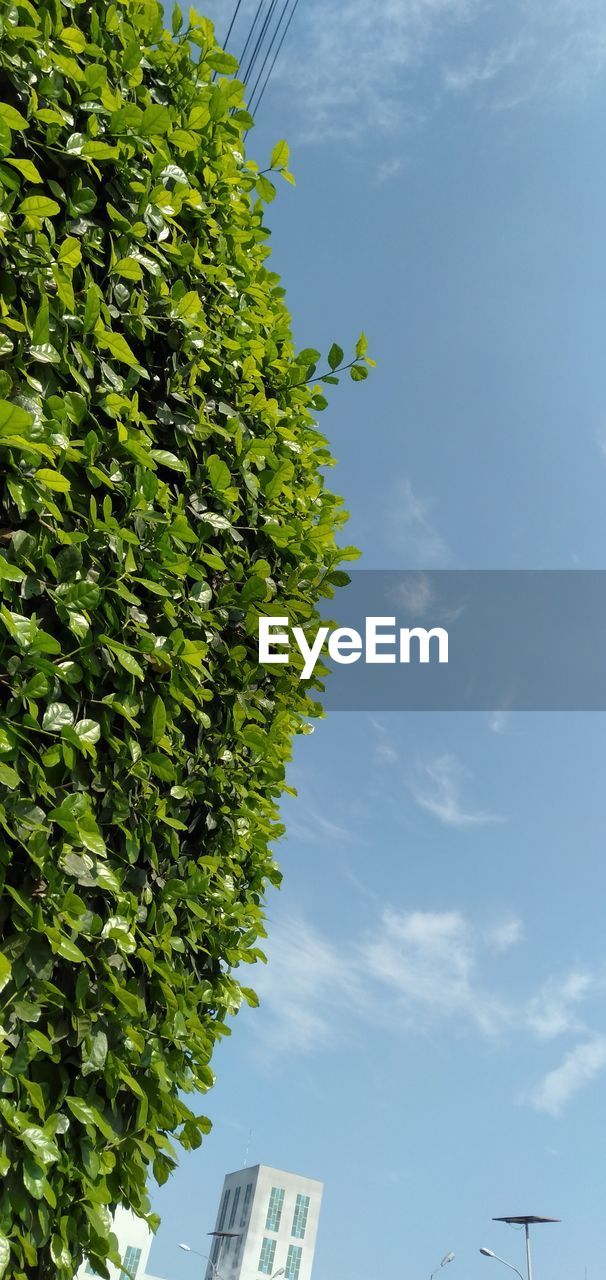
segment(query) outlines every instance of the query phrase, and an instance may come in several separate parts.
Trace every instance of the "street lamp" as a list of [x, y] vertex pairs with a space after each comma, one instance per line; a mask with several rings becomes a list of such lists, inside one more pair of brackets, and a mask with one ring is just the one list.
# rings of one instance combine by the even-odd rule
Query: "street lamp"
[[[217, 1266], [210, 1257], [194, 1249], [186, 1243], [182, 1242], [177, 1246], [182, 1250], [200, 1257], [208, 1261], [212, 1269], [212, 1273], [216, 1280], [222, 1280], [221, 1273], [217, 1270]], [[285, 1275], [285, 1268], [281, 1266], [270, 1278], [270, 1280], [277, 1280], [277, 1277]]]
[[453, 1261], [455, 1256], [453, 1252], [448, 1252], [442, 1259], [438, 1267], [432, 1273], [429, 1280], [434, 1280], [434, 1278], [438, 1273], [440, 1269], [449, 1263]]
[[498, 1256], [491, 1250], [485, 1247], [481, 1247], [479, 1251], [483, 1255], [494, 1259], [516, 1272], [516, 1273], [520, 1278], [520, 1280], [524, 1280], [524, 1278], [518, 1270], [514, 1266]]
[[[493, 1218], [493, 1221], [504, 1222], [518, 1226], [524, 1226], [525, 1234], [527, 1269], [527, 1280], [533, 1280], [529, 1232], [529, 1225], [560, 1222], [559, 1219], [546, 1218], [533, 1215], [508, 1216]], [[492, 1250], [485, 1248], [480, 1248], [480, 1252], [485, 1256], [493, 1258], [515, 1272], [523, 1280], [524, 1279], [518, 1269], [497, 1255]]]
[[178, 1246], [181, 1250], [195, 1254], [195, 1255], [208, 1261], [212, 1270], [212, 1274], [215, 1280], [222, 1280], [221, 1274], [218, 1271], [216, 1265], [210, 1257], [193, 1248], [186, 1243], [181, 1242]]

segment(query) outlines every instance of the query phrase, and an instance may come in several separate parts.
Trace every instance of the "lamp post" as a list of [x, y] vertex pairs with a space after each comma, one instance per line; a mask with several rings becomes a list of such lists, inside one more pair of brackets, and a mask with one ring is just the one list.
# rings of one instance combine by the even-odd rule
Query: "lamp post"
[[[557, 1223], [561, 1220], [530, 1215], [508, 1216], [493, 1218], [493, 1221], [505, 1222], [511, 1225], [524, 1226], [525, 1235], [527, 1270], [527, 1280], [533, 1280], [530, 1244], [529, 1226], [533, 1224]], [[493, 1258], [515, 1272], [520, 1276], [520, 1280], [524, 1280], [517, 1268], [495, 1254], [492, 1250], [482, 1247], [480, 1251], [482, 1255]]]
[[186, 1243], [179, 1243], [178, 1247], [185, 1252], [192, 1253], [208, 1262], [212, 1270], [212, 1274], [215, 1280], [223, 1280], [222, 1275], [218, 1272], [217, 1267], [210, 1256], [206, 1255], [195, 1249]]
[[[200, 1252], [186, 1243], [182, 1242], [177, 1246], [182, 1250], [191, 1253], [208, 1261], [212, 1270], [214, 1280], [224, 1280], [211, 1257]], [[285, 1275], [285, 1268], [281, 1267], [273, 1273], [269, 1280], [277, 1280], [278, 1277]]]
[[497, 1255], [491, 1250], [485, 1247], [481, 1247], [479, 1251], [483, 1255], [494, 1259], [500, 1262], [507, 1267], [515, 1272], [520, 1278], [520, 1280], [524, 1280], [524, 1278], [519, 1270], [511, 1264]]
[[455, 1256], [453, 1252], [448, 1252], [442, 1259], [438, 1267], [431, 1273], [430, 1280], [434, 1280], [434, 1277], [438, 1274], [439, 1270], [449, 1263], [453, 1261]]

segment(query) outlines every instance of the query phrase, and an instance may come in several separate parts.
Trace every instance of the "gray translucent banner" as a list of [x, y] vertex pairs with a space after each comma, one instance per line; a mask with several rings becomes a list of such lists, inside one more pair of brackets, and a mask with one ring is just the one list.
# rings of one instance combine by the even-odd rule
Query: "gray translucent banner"
[[[488, 711], [606, 710], [606, 571], [360, 571], [351, 572], [351, 584], [339, 590], [334, 601], [326, 601], [326, 614], [336, 627], [354, 629], [363, 641], [360, 657], [346, 666], [323, 656], [330, 670], [322, 700], [327, 710], [451, 710]], [[369, 618], [394, 619], [394, 624], [369, 624], [381, 638], [374, 652], [395, 657], [388, 663], [368, 663], [365, 643]], [[442, 629], [441, 650], [437, 635], [427, 642], [406, 633], [418, 630]], [[342, 636], [344, 653], [356, 652], [355, 637]], [[418, 660], [424, 645], [426, 658], [429, 643], [429, 661]], [[444, 659], [444, 632], [447, 636], [447, 663]], [[400, 629], [404, 629], [404, 643], [400, 645]]]

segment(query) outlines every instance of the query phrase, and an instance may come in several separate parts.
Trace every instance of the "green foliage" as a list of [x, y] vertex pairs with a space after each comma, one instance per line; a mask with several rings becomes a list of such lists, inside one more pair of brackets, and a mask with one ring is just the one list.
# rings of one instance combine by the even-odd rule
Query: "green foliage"
[[[263, 206], [274, 187], [244, 155], [242, 135], [251, 126], [233, 59], [216, 46], [211, 23], [192, 11], [182, 37], [179, 10], [168, 33], [156, 0], [0, 1], [0, 1008], [0, 1277], [70, 1280], [83, 1255], [105, 1276], [107, 1257], [117, 1261], [109, 1214], [120, 1203], [149, 1218], [148, 1173], [163, 1183], [176, 1163], [170, 1134], [186, 1148], [197, 1147], [210, 1126], [183, 1098], [212, 1086], [211, 1051], [242, 999], [257, 1001], [232, 971], [259, 957], [264, 888], [280, 878], [269, 847], [281, 831], [277, 810], [292, 738], [319, 709], [290, 671], [259, 668], [256, 641], [259, 610], [313, 623], [319, 598], [343, 580], [334, 536], [344, 519], [339, 500], [325, 488], [322, 471], [332, 460], [312, 416], [326, 402], [312, 380], [319, 353], [295, 353], [280, 281], [268, 268]], [[279, 142], [269, 167], [289, 180], [287, 144]], [[368, 363], [362, 338], [350, 371], [360, 378]], [[332, 346], [326, 380], [333, 381], [344, 354]]]

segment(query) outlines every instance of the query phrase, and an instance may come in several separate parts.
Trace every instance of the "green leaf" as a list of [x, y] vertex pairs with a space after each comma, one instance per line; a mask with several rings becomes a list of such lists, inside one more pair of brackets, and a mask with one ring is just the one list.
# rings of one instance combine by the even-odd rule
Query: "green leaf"
[[167, 164], [162, 170], [160, 176], [163, 181], [170, 178], [184, 185], [188, 185], [189, 180], [186, 173], [178, 166], [174, 164]]
[[0, 993], [10, 980], [12, 971], [11, 964], [6, 956], [0, 951]]
[[45, 343], [33, 344], [29, 349], [30, 356], [35, 362], [57, 364], [61, 362], [61, 357], [58, 351], [49, 343]]
[[11, 581], [16, 582], [23, 581], [26, 575], [22, 569], [7, 560], [0, 553], [0, 580]]
[[202, 304], [199, 295], [196, 291], [188, 291], [175, 303], [174, 308], [175, 315], [181, 318], [187, 319], [191, 319], [195, 317], [200, 313]]
[[[170, 143], [183, 153], [198, 151], [200, 141], [199, 136], [191, 130], [173, 129], [170, 135]], [[208, 120], [208, 111], [206, 108], [206, 116]]]
[[63, 266], [74, 268], [80, 263], [82, 258], [80, 242], [74, 237], [67, 237], [60, 246], [58, 256], [58, 262]]
[[167, 717], [165, 705], [161, 697], [157, 695], [153, 698], [151, 717], [152, 731], [152, 740], [157, 743], [162, 739], [165, 733], [167, 721]]
[[213, 487], [216, 491], [221, 492], [228, 488], [231, 482], [231, 475], [229, 469], [224, 461], [214, 454], [207, 459], [207, 466], [211, 483]]
[[50, 732], [54, 732], [59, 733], [64, 726], [74, 724], [74, 715], [71, 709], [67, 704], [60, 702], [51, 702], [46, 709], [42, 721], [42, 728]]
[[147, 137], [164, 135], [170, 130], [172, 122], [171, 114], [167, 107], [155, 104], [146, 108], [143, 112], [139, 127], [139, 131], [141, 135]]
[[82, 553], [78, 545], [70, 545], [61, 550], [56, 558], [56, 563], [58, 579], [60, 583], [72, 580], [82, 568], [83, 562]]
[[33, 216], [41, 218], [46, 217], [52, 217], [60, 211], [60, 205], [54, 200], [48, 197], [41, 195], [32, 195], [24, 199], [18, 207], [17, 212], [27, 216]]
[[83, 329], [84, 333], [91, 332], [95, 327], [100, 315], [101, 303], [101, 295], [97, 286], [92, 286], [87, 289], [87, 293], [83, 318]]
[[361, 365], [353, 364], [350, 369], [350, 375], [353, 381], [360, 381], [366, 379], [368, 376], [368, 369], [366, 365]]
[[331, 370], [335, 370], [342, 364], [344, 357], [343, 349], [335, 343], [333, 343], [328, 354], [328, 363]]
[[100, 346], [107, 348], [112, 356], [119, 361], [131, 367], [138, 367], [138, 362], [128, 343], [122, 334], [105, 329], [100, 335], [97, 335], [97, 340]]
[[260, 173], [256, 180], [256, 187], [259, 195], [266, 203], [270, 203], [275, 199], [276, 193], [276, 189], [273, 183], [264, 175]]
[[146, 763], [148, 764], [155, 775], [162, 780], [171, 782], [175, 780], [176, 774], [174, 766], [166, 755], [159, 753], [150, 753], [145, 758]]
[[108, 1048], [108, 1041], [106, 1033], [101, 1030], [96, 1032], [92, 1038], [89, 1051], [83, 1052], [83, 1063], [82, 1072], [83, 1076], [93, 1073], [98, 1073], [102, 1071], [107, 1058]]
[[81, 963], [85, 961], [86, 957], [79, 947], [69, 938], [62, 937], [56, 947], [57, 954], [64, 959], [74, 963]]
[[19, 776], [15, 769], [0, 761], [0, 784], [12, 790], [13, 790], [18, 786], [20, 781]]
[[41, 468], [35, 472], [35, 478], [47, 488], [57, 492], [65, 493], [69, 492], [71, 487], [69, 480], [63, 473], [47, 468]]
[[183, 472], [187, 472], [187, 467], [185, 463], [174, 454], [167, 450], [151, 449], [151, 456], [157, 463], [172, 470]]
[[0, 102], [0, 118], [10, 129], [15, 130], [22, 131], [29, 128], [29, 122], [16, 108], [4, 102]]
[[143, 271], [138, 261], [132, 257], [126, 257], [118, 260], [113, 268], [113, 273], [127, 279], [137, 281], [143, 279]]
[[99, 586], [96, 582], [87, 579], [73, 583], [67, 590], [62, 593], [61, 598], [64, 603], [70, 606], [74, 606], [79, 608], [92, 609], [98, 604], [101, 593]]
[[65, 26], [60, 33], [60, 40], [70, 48], [74, 53], [82, 53], [86, 47], [86, 38], [83, 32], [78, 28], [74, 26]]
[[109, 126], [111, 132], [120, 134], [130, 132], [140, 132], [143, 115], [142, 109], [133, 103], [129, 103], [112, 113]]
[[356, 343], [355, 352], [356, 358], [362, 358], [366, 355], [368, 347], [367, 339], [364, 333], [361, 333]]
[[72, 1113], [83, 1125], [94, 1130], [99, 1130], [104, 1137], [111, 1141], [115, 1136], [111, 1128], [104, 1119], [98, 1108], [91, 1105], [81, 1098], [69, 1096], [64, 1100]]
[[124, 650], [116, 650], [116, 657], [126, 671], [140, 679], [144, 679], [144, 673], [141, 667], [132, 654]]
[[78, 835], [83, 845], [93, 853], [100, 856], [104, 856], [106, 852], [106, 845], [92, 814], [86, 813], [77, 821], [77, 829]]
[[287, 168], [290, 154], [288, 145], [285, 140], [279, 140], [272, 150], [270, 164], [271, 169], [276, 169]]
[[22, 1130], [20, 1136], [21, 1140], [32, 1154], [46, 1166], [57, 1161], [59, 1157], [59, 1152], [56, 1144], [43, 1129], [35, 1126], [28, 1126]]
[[33, 162], [27, 159], [6, 158], [6, 163], [16, 169], [27, 181], [35, 183], [42, 183], [43, 180], [38, 170]]
[[34, 421], [32, 413], [13, 403], [0, 399], [0, 436], [15, 435], [22, 435], [28, 431]]
[[100, 724], [96, 721], [92, 719], [83, 719], [74, 723], [74, 731], [80, 740], [90, 744], [94, 744], [99, 741], [101, 731]]
[[119, 156], [119, 149], [114, 145], [99, 140], [93, 139], [85, 142], [82, 148], [82, 155], [94, 159], [117, 159]]
[[0, 1278], [4, 1276], [10, 1261], [10, 1247], [8, 1239], [4, 1234], [0, 1232]]

